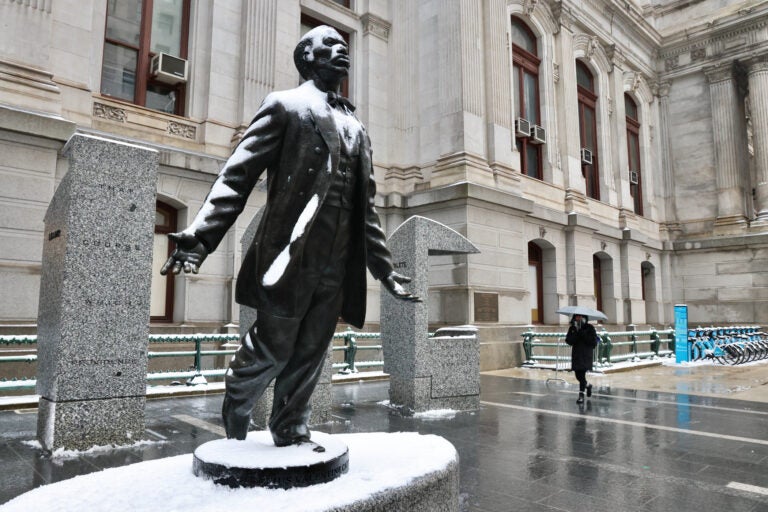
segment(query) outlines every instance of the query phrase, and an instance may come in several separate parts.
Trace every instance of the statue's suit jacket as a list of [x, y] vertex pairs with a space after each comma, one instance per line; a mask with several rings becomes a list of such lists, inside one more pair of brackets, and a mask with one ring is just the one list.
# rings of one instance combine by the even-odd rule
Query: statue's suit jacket
[[[297, 88], [268, 95], [240, 142], [220, 173], [194, 221], [184, 232], [194, 234], [212, 253], [245, 205], [248, 197], [261, 174], [267, 170], [267, 199], [263, 215], [252, 244], [243, 259], [236, 287], [236, 302], [278, 316], [292, 318], [303, 313], [297, 310], [298, 298], [312, 292], [316, 283], [309, 282], [300, 271], [305, 242], [328, 191], [333, 173], [337, 171], [340, 157], [340, 140], [333, 114], [324, 94], [310, 80]], [[370, 141], [363, 129], [356, 141], [357, 187], [351, 225], [349, 258], [344, 279], [344, 301], [341, 314], [344, 320], [358, 328], [364, 324], [366, 304], [366, 265], [375, 278], [381, 280], [393, 270], [391, 256], [385, 244], [386, 239], [374, 207], [375, 192]]]

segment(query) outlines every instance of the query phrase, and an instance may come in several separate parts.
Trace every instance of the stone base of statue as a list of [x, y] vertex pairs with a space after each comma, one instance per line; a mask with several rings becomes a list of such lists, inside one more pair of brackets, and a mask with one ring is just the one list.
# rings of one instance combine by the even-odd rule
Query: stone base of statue
[[[113, 510], [140, 512], [176, 510], [192, 510], [200, 512], [279, 510], [285, 512], [414, 512], [459, 512], [459, 467], [457, 450], [442, 437], [411, 432], [336, 434], [329, 437], [313, 431], [312, 439], [326, 448], [326, 455], [332, 450], [328, 437], [349, 447], [348, 471], [326, 484], [284, 489], [264, 487], [231, 487], [215, 484], [213, 480], [196, 477], [190, 469], [191, 453], [137, 463], [80, 476], [36, 488], [0, 506], [1, 512], [25, 512], [50, 509], [53, 502], [59, 510], [104, 510], [107, 503]], [[252, 463], [258, 461], [238, 452], [237, 457]], [[252, 441], [236, 441], [241, 446]], [[286, 448], [273, 448], [283, 454]], [[240, 461], [235, 466], [248, 466]]]
[[193, 471], [196, 476], [212, 480], [217, 484], [233, 487], [261, 487], [279, 489], [302, 487], [329, 482], [346, 473], [349, 468], [348, 448], [338, 437], [316, 432], [312, 433], [312, 442], [280, 447], [275, 446], [269, 431], [250, 432], [245, 440], [221, 439], [208, 442], [198, 447], [194, 452]]

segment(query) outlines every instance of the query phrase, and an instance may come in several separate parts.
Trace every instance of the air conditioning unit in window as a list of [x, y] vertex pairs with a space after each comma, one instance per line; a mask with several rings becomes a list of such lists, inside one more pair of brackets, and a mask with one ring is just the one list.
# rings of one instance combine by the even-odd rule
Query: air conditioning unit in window
[[546, 141], [546, 132], [544, 128], [538, 125], [534, 125], [531, 129], [531, 135], [530, 142], [534, 144], [544, 144]]
[[188, 77], [188, 61], [165, 53], [160, 53], [152, 57], [150, 68], [150, 74], [152, 78], [163, 83], [172, 84], [183, 83], [187, 81]]
[[582, 164], [591, 165], [593, 162], [593, 155], [592, 151], [586, 148], [582, 148], [581, 151], [581, 160]]
[[529, 137], [531, 133], [531, 127], [530, 122], [523, 118], [517, 118], [515, 121], [515, 137]]
[[629, 171], [629, 178], [630, 184], [635, 184], [636, 186], [639, 182], [639, 173], [636, 171]]

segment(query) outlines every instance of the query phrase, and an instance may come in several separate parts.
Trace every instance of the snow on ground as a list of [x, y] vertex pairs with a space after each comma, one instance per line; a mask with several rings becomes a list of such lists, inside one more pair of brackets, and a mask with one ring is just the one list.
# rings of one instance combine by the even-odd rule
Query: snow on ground
[[420, 412], [414, 414], [414, 418], [429, 420], [452, 419], [456, 416], [457, 412], [456, 410], [448, 409], [438, 409], [436, 410], [432, 410]]
[[[96, 445], [84, 451], [72, 450], [66, 450], [62, 448], [55, 450], [50, 455], [52, 459], [57, 460], [71, 459], [80, 457], [81, 455], [103, 453], [111, 451], [116, 449], [120, 449], [167, 443], [166, 441], [141, 440], [129, 445], [122, 445], [118, 446], [112, 445]], [[27, 441], [22, 441], [22, 443], [32, 448], [42, 450], [42, 446], [38, 440], [29, 440]]]
[[219, 512], [223, 510], [257, 510], [306, 512], [321, 511], [350, 504], [387, 489], [402, 487], [416, 478], [444, 469], [457, 458], [456, 450], [449, 442], [439, 436], [414, 433], [372, 433], [368, 434], [339, 434], [334, 436], [349, 446], [350, 469], [348, 473], [331, 482], [303, 488], [277, 490], [260, 488], [246, 489], [231, 489], [194, 476], [192, 472], [192, 453], [110, 469], [37, 488], [0, 506], [0, 512], [123, 510], [135, 512], [161, 510], [165, 512]]

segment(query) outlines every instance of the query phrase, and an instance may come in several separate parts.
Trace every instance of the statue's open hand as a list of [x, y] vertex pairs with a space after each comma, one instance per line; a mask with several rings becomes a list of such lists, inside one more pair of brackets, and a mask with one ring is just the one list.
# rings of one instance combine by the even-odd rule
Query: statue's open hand
[[402, 283], [407, 283], [411, 282], [411, 278], [404, 276], [393, 271], [385, 279], [383, 283], [387, 290], [396, 298], [412, 302], [422, 302], [421, 298], [409, 292], [402, 287]]
[[185, 273], [191, 272], [197, 275], [199, 267], [208, 255], [208, 251], [202, 243], [193, 235], [184, 232], [168, 234], [168, 238], [176, 243], [176, 248], [163, 266], [160, 271], [161, 275], [166, 275], [170, 269], [173, 274], [177, 274], [183, 269]]

